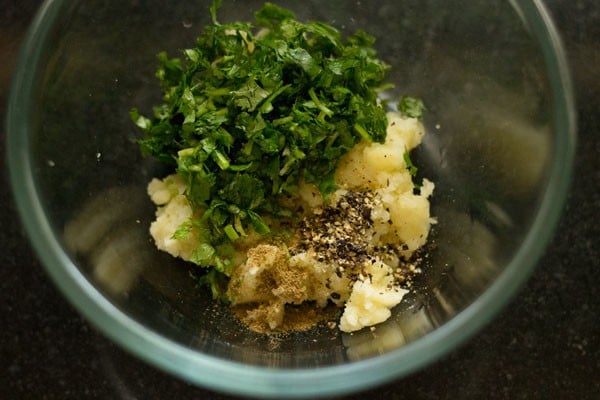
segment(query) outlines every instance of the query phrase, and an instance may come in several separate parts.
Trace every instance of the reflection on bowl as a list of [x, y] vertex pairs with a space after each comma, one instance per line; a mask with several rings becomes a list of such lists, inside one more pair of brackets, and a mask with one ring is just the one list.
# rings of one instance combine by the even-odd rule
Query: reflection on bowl
[[[139, 155], [137, 131], [127, 115], [132, 105], [148, 111], [161, 98], [154, 77], [156, 53], [166, 49], [172, 54], [191, 44], [209, 18], [208, 1], [193, 2], [56, 0], [44, 4], [25, 43], [12, 90], [8, 118], [8, 149], [12, 183], [21, 216], [31, 239], [50, 276], [79, 310], [107, 335], [143, 359], [182, 378], [218, 390], [265, 397], [308, 396], [339, 394], [368, 387], [406, 374], [438, 358], [474, 333], [505, 304], [532, 271], [557, 222], [568, 186], [574, 147], [572, 92], [560, 42], [543, 6], [533, 0], [490, 5], [485, 2], [416, 0], [277, 2], [295, 11], [300, 19], [318, 19], [337, 25], [344, 33], [363, 29], [376, 36], [379, 55], [393, 67], [389, 78], [397, 86], [390, 95], [409, 94], [423, 98], [428, 109], [424, 121], [428, 134], [413, 159], [423, 175], [437, 183], [431, 212], [439, 221], [431, 235], [435, 246], [412, 290], [394, 310], [391, 319], [374, 329], [347, 335], [321, 326], [305, 332], [268, 336], [247, 331], [190, 278], [191, 267], [156, 250], [147, 231], [155, 212], [144, 188], [152, 177], [164, 175], [163, 167]], [[226, 1], [219, 13], [223, 20], [249, 20], [262, 1]]]
[[73, 219], [68, 221], [65, 226], [63, 239], [66, 247], [73, 256], [83, 260], [82, 264], [90, 266], [92, 279], [101, 287], [113, 296], [124, 296], [137, 284], [138, 277], [151, 261], [148, 252], [144, 250], [147, 240], [147, 227], [142, 225], [138, 215], [145, 199], [137, 188], [121, 187], [111, 188], [88, 201], [79, 212], [73, 215]]

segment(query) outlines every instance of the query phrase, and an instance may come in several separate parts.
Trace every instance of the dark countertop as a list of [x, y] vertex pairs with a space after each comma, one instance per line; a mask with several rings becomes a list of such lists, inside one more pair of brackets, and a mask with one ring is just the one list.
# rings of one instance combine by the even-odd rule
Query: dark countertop
[[[484, 399], [600, 399], [600, 225], [596, 218], [600, 217], [600, 34], [600, 6], [593, 0], [553, 0], [547, 2], [563, 35], [573, 71], [579, 114], [579, 134], [578, 153], [572, 189], [557, 233], [529, 282], [497, 318], [471, 340], [439, 361], [412, 375], [364, 393], [348, 396], [343, 399]], [[65, 301], [46, 275], [24, 236], [11, 196], [7, 177], [3, 124], [0, 142], [0, 242], [2, 247], [0, 257], [0, 399], [130, 399], [163, 398], [190, 399], [234, 399], [188, 385], [138, 361], [100, 335]], [[32, 0], [20, 1], [0, 0], [0, 110], [4, 121], [8, 85], [20, 42], [31, 18], [41, 2]]]

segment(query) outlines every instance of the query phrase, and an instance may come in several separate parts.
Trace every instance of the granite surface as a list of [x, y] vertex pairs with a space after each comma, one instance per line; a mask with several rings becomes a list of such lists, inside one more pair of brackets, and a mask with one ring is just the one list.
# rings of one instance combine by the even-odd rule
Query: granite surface
[[[344, 399], [600, 399], [600, 226], [600, 137], [600, 5], [593, 0], [581, 1], [547, 1], [565, 41], [575, 81], [579, 118], [578, 154], [572, 188], [558, 232], [529, 282], [497, 318], [471, 340], [439, 361], [412, 375], [366, 392], [344, 397]], [[234, 399], [228, 396], [193, 387], [136, 360], [96, 332], [67, 303], [46, 276], [36, 256], [32, 251], [16, 218], [6, 173], [5, 130], [2, 125], [0, 140], [0, 245], [0, 399]], [[40, 2], [0, 0], [0, 111], [4, 120], [7, 97], [7, 89], [20, 41]]]

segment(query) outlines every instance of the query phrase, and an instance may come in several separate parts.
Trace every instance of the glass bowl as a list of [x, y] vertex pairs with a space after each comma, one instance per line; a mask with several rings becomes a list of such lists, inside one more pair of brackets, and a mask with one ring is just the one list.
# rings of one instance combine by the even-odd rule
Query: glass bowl
[[[183, 2], [99, 0], [53, 0], [42, 5], [22, 50], [11, 93], [8, 115], [8, 155], [12, 187], [25, 228], [48, 273], [75, 307], [107, 336], [138, 357], [181, 378], [215, 390], [261, 397], [301, 397], [339, 394], [364, 389], [407, 374], [442, 356], [472, 335], [499, 311], [528, 277], [551, 237], [566, 197], [574, 155], [574, 113], [570, 79], [559, 37], [543, 4], [534, 0], [504, 2], [421, 0], [344, 1], [279, 1], [280, 5], [294, 10], [299, 18], [327, 21], [346, 33], [362, 29], [376, 36], [379, 56], [393, 66], [389, 77], [397, 93], [421, 97], [427, 106], [424, 122], [428, 135], [413, 156], [421, 174], [437, 184], [430, 209], [438, 221], [430, 238], [437, 248], [429, 253], [427, 266], [389, 320], [372, 331], [368, 329], [349, 335], [325, 328], [278, 336], [266, 336], [246, 331], [189, 278], [189, 267], [156, 250], [147, 231], [155, 210], [144, 192], [149, 179], [165, 172], [159, 164], [141, 156], [136, 141], [140, 135], [127, 114], [133, 106], [146, 111], [161, 98], [155, 75], [157, 52], [167, 50], [171, 56], [191, 45], [209, 19], [208, 1]], [[249, 20], [263, 2], [227, 0], [218, 14], [222, 21]]]

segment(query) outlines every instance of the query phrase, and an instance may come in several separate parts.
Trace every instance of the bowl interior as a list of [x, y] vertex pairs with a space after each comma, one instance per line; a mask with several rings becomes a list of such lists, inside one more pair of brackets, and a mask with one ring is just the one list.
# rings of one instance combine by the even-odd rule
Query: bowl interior
[[[447, 351], [493, 315], [531, 271], [558, 216], [569, 175], [573, 143], [567, 129], [572, 122], [567, 77], [548, 55], [558, 50], [551, 39], [539, 37], [547, 28], [541, 10], [529, 6], [517, 9], [509, 1], [491, 5], [484, 2], [411, 0], [276, 2], [295, 11], [299, 18], [324, 20], [349, 33], [361, 28], [375, 36], [380, 57], [393, 66], [388, 79], [396, 85], [391, 96], [410, 95], [421, 97], [428, 108], [424, 120], [428, 135], [413, 157], [420, 174], [436, 183], [431, 212], [438, 220], [430, 238], [435, 245], [411, 294], [395, 309], [392, 318], [374, 330], [347, 335], [324, 328], [278, 336], [264, 336], [246, 331], [190, 277], [190, 267], [156, 250], [147, 233], [154, 211], [144, 189], [151, 178], [167, 173], [161, 165], [140, 155], [136, 141], [140, 135], [127, 114], [133, 106], [148, 114], [161, 95], [155, 78], [156, 54], [165, 49], [172, 56], [191, 45], [209, 19], [208, 1], [185, 2], [90, 0], [47, 2], [34, 25], [22, 58], [10, 109], [10, 158], [14, 188], [23, 218], [44, 263], [71, 300], [104, 331], [141, 356], [197, 382], [222, 388], [227, 382], [207, 382], [212, 373], [198, 370], [203, 364], [235, 368], [241, 362], [257, 373], [277, 374], [278, 369], [338, 368], [351, 363], [356, 386], [377, 381], [411, 369]], [[219, 13], [221, 21], [250, 20], [263, 1], [226, 1]], [[248, 391], [252, 383], [249, 374], [247, 382], [228, 376], [229, 390]], [[284, 392], [310, 390], [278, 383], [269, 375], [265, 380]], [[319, 390], [342, 391], [340, 384], [324, 382]], [[179, 357], [188, 350], [192, 358]], [[176, 346], [182, 353], [168, 353]]]

